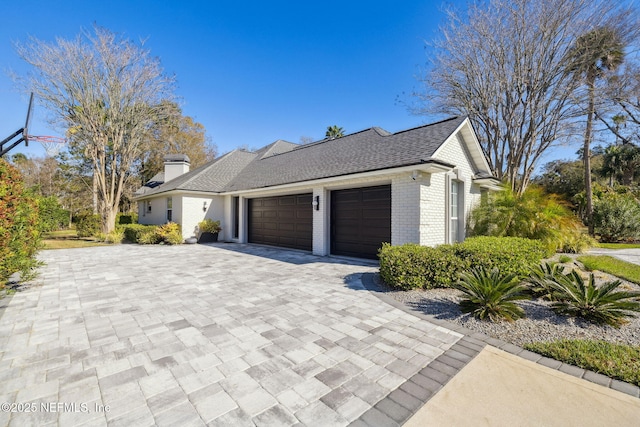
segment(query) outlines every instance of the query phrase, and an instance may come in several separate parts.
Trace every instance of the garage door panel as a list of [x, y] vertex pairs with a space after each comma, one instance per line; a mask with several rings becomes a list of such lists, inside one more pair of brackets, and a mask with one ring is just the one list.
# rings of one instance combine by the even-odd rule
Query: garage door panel
[[331, 196], [331, 253], [333, 254], [376, 259], [378, 250], [383, 242], [389, 242], [391, 238], [391, 185], [371, 187], [332, 191]]
[[312, 194], [303, 194], [301, 195], [281, 196], [265, 198], [249, 199], [249, 242], [307, 250], [312, 250], [312, 218], [313, 214], [311, 202]]

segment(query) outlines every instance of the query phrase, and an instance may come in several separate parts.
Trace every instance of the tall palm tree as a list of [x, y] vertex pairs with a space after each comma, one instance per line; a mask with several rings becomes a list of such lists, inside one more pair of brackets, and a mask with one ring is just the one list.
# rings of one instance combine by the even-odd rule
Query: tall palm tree
[[338, 138], [343, 137], [344, 135], [344, 129], [341, 127], [336, 126], [338, 125], [328, 126], [326, 132], [325, 137], [332, 140]]
[[624, 57], [624, 42], [620, 33], [615, 27], [604, 26], [595, 29], [584, 34], [577, 39], [572, 50], [572, 57], [570, 63], [573, 72], [583, 80], [587, 90], [587, 119], [584, 138], [583, 157], [585, 168], [586, 213], [590, 234], [594, 235], [593, 220], [593, 198], [591, 182], [590, 143], [592, 139], [593, 121], [595, 110], [595, 92], [597, 80], [603, 77], [607, 71], [612, 71], [622, 64]]

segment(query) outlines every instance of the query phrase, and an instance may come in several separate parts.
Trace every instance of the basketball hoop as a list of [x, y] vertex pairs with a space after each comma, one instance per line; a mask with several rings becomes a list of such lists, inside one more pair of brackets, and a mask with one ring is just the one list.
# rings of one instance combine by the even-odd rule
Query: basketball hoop
[[55, 157], [59, 153], [66, 141], [64, 138], [53, 136], [38, 136], [29, 135], [25, 136], [25, 142], [34, 141], [39, 142], [45, 149], [48, 156]]

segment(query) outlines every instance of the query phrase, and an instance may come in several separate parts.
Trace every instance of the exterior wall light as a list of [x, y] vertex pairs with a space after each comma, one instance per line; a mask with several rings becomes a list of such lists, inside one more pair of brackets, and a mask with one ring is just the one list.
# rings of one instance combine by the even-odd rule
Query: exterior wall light
[[312, 205], [315, 209], [315, 210], [319, 210], [319, 204], [320, 196], [315, 196], [313, 200]]
[[207, 208], [207, 203], [208, 202], [204, 201], [203, 206], [203, 212], [206, 212]]

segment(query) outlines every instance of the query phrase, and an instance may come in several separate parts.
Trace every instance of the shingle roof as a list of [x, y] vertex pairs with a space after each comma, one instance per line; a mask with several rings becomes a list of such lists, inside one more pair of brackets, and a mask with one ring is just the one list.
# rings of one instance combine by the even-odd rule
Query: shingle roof
[[175, 190], [203, 191], [212, 192], [238, 191], [351, 174], [418, 164], [430, 160], [433, 154], [460, 125], [466, 117], [456, 117], [439, 122], [403, 131], [392, 134], [382, 129], [375, 127], [339, 138], [301, 145], [279, 140], [255, 152], [235, 150], [199, 168], [143, 193], [144, 196]]
[[298, 182], [416, 164], [429, 159], [441, 144], [455, 131], [465, 118], [459, 117], [393, 134], [374, 128], [369, 129], [343, 137], [300, 146], [289, 152], [265, 158], [257, 158], [225, 187], [226, 191], [236, 191]]

